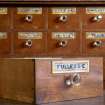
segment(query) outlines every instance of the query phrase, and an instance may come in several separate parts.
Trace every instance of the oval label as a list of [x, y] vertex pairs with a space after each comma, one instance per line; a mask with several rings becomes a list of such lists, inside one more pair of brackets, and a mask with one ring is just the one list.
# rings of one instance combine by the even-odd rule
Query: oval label
[[67, 73], [80, 72], [89, 72], [89, 60], [69, 60], [67, 61], [52, 61], [52, 73]]
[[18, 32], [18, 39], [42, 39], [42, 32]]
[[105, 39], [105, 32], [86, 32], [86, 39]]
[[76, 14], [76, 8], [72, 8], [64, 7], [54, 7], [56, 8], [51, 8], [51, 13], [54, 14]]
[[7, 39], [7, 32], [0, 32], [0, 39]]
[[17, 9], [17, 14], [42, 14], [42, 8], [36, 8], [26, 7], [20, 8], [22, 7], [18, 8]]
[[76, 37], [76, 32], [52, 32], [52, 39], [75, 39]]
[[89, 14], [105, 14], [105, 8], [103, 7], [102, 9], [101, 7], [99, 8], [95, 7], [97, 8], [93, 7], [95, 8], [89, 7], [91, 8], [86, 8], [86, 13]]
[[0, 8], [0, 14], [8, 14], [8, 9], [6, 8]]

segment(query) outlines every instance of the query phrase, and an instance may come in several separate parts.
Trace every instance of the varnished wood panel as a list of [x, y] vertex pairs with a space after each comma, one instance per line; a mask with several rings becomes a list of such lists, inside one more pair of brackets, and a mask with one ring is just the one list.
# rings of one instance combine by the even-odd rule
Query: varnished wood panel
[[34, 72], [34, 62], [33, 64], [32, 60], [16, 59], [0, 59], [0, 96], [1, 98], [13, 100], [25, 102], [32, 103], [34, 99], [34, 74], [33, 76]]

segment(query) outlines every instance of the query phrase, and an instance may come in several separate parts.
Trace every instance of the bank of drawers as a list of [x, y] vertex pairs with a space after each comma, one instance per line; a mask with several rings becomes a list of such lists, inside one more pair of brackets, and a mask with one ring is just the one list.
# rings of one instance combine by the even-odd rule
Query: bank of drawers
[[0, 56], [6, 55], [25, 56], [72, 56], [89, 55], [96, 56], [105, 55], [105, 49], [104, 51], [105, 45], [104, 46], [105, 40], [105, 8], [101, 7], [6, 7], [1, 7], [0, 10], [0, 23], [1, 21], [0, 28]]

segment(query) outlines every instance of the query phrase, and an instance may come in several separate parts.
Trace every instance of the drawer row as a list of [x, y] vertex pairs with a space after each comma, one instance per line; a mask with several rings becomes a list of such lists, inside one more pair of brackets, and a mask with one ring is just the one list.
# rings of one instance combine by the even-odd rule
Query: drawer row
[[95, 56], [93, 55], [100, 56], [104, 56], [105, 54], [105, 32], [89, 32], [85, 31], [81, 33], [82, 32], [77, 31], [73, 32], [69, 31], [71, 32], [0, 32], [0, 56], [4, 55], [13, 54], [21, 56], [58, 56], [75, 56], [86, 55]]
[[0, 29], [6, 30], [10, 29], [25, 30], [31, 31], [42, 30], [52, 30], [63, 31], [76, 30], [80, 30], [81, 28], [85, 30], [89, 30], [94, 29], [94, 30], [101, 29], [105, 29], [105, 9], [104, 7], [100, 8], [102, 7], [47, 7], [49, 8], [45, 7], [4, 7], [0, 8]]

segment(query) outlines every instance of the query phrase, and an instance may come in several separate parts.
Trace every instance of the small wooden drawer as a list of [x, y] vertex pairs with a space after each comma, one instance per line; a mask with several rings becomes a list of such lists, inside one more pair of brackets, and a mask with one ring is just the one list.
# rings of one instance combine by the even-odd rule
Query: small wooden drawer
[[101, 31], [93, 32], [95, 31], [89, 32], [91, 31], [85, 31], [87, 32], [83, 32], [83, 39], [82, 37], [83, 41], [83, 44], [82, 42], [83, 48], [83, 50], [84, 54], [94, 56], [105, 56], [105, 32]]
[[14, 50], [15, 54], [19, 54], [22, 55], [20, 54], [24, 55], [28, 55], [26, 56], [31, 55], [32, 56], [33, 55], [37, 55], [38, 54], [39, 55], [45, 52], [46, 46], [45, 48], [46, 37], [46, 33], [42, 32], [15, 32], [14, 35]]
[[36, 83], [36, 104], [39, 104], [53, 102], [69, 100], [85, 98], [100, 96], [103, 94], [103, 59], [99, 57], [95, 58], [80, 58], [62, 59], [57, 59], [53, 60], [49, 59], [42, 59], [36, 60], [35, 65], [35, 71], [36, 79], [35, 77]]
[[0, 31], [0, 56], [5, 55], [6, 55], [10, 54], [11, 50], [11, 33], [9, 32]]
[[6, 7], [0, 7], [0, 29], [6, 29], [6, 30], [10, 28], [11, 25], [10, 20], [11, 17], [10, 12], [10, 8]]
[[46, 23], [45, 18], [45, 12], [44, 8], [38, 7], [20, 7], [22, 8], [18, 7], [16, 8], [14, 8], [14, 27], [15, 29], [28, 30], [28, 31], [31, 30], [45, 29], [46, 24], [44, 23]]
[[79, 13], [79, 9], [74, 7], [51, 7], [53, 8], [48, 8], [48, 28], [53, 30], [66, 31], [64, 30], [68, 31], [66, 30], [73, 30], [71, 29], [75, 30], [73, 29], [79, 30], [80, 28], [80, 20]]
[[102, 29], [100, 30], [105, 29], [105, 8], [103, 7], [86, 7], [88, 8], [84, 8], [82, 12], [82, 15], [83, 19], [82, 17], [83, 21], [83, 29], [88, 30], [93, 30], [94, 28], [94, 31], [98, 29]]
[[48, 55], [63, 56], [70, 55], [68, 56], [73, 55], [79, 55], [80, 53], [80, 33], [78, 32], [49, 32], [48, 35], [48, 42], [47, 46], [48, 50]]

